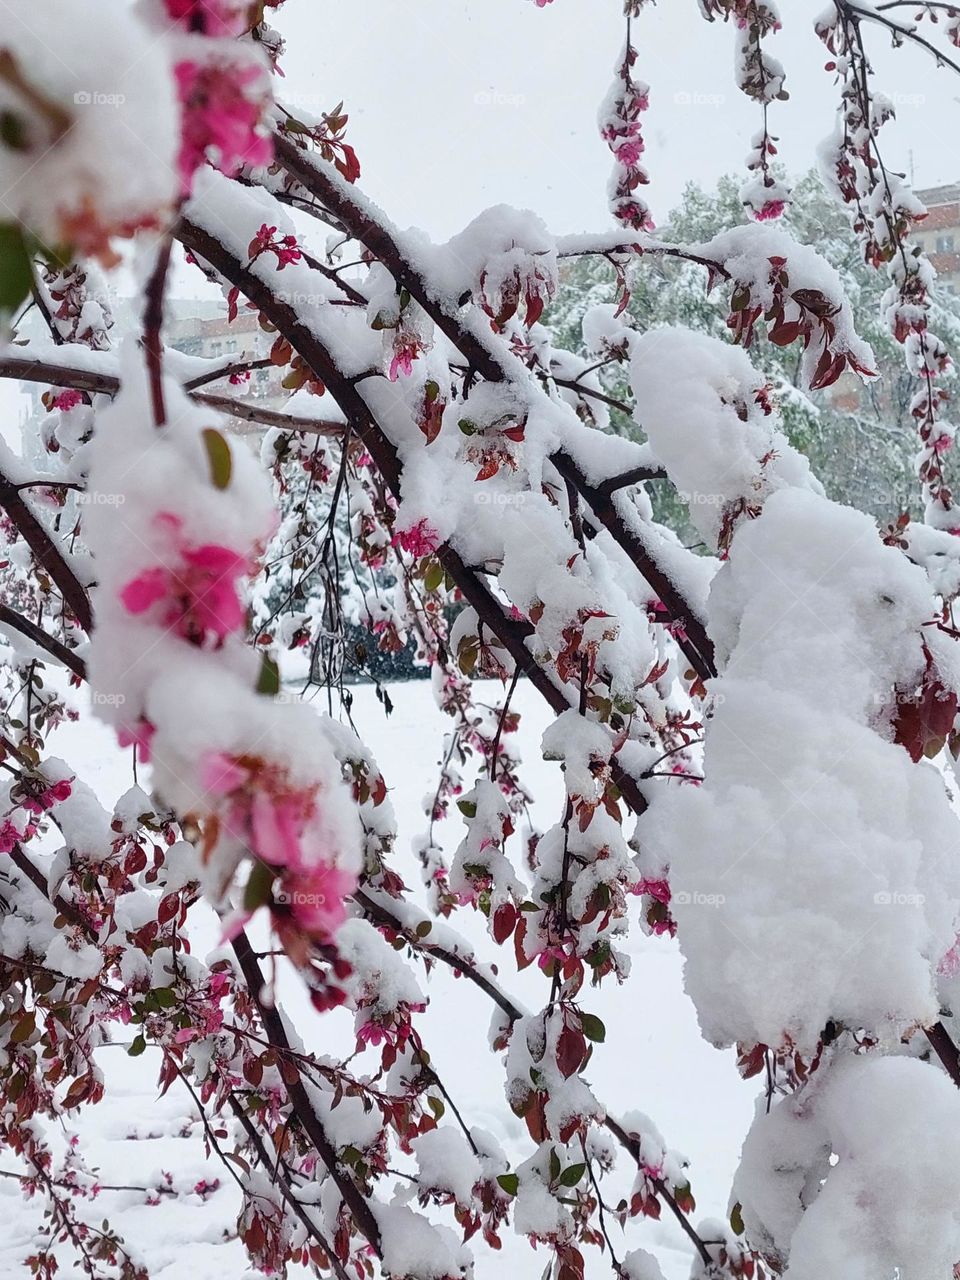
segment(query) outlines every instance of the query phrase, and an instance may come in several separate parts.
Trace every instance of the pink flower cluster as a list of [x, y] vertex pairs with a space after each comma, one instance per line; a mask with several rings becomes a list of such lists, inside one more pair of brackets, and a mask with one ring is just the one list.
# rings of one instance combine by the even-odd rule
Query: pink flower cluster
[[439, 534], [430, 524], [425, 517], [409, 528], [404, 530], [398, 530], [394, 533], [393, 542], [395, 546], [417, 558], [430, 554], [436, 550], [440, 542]]
[[67, 389], [60, 392], [55, 398], [52, 403], [53, 408], [63, 412], [68, 411], [81, 403], [83, 398], [81, 392], [75, 389]]
[[38, 817], [55, 805], [69, 798], [72, 792], [72, 782], [68, 778], [45, 787], [38, 793], [34, 794], [28, 793], [19, 800], [20, 806]]
[[133, 615], [151, 614], [153, 620], [194, 644], [220, 646], [228, 636], [242, 627], [245, 615], [238, 588], [238, 580], [251, 569], [246, 558], [230, 548], [217, 544], [191, 545], [183, 536], [181, 519], [172, 513], [161, 513], [155, 520], [164, 535], [173, 566], [161, 565], [146, 570], [127, 583], [120, 591], [121, 604]]
[[654, 226], [647, 203], [637, 194], [637, 188], [650, 182], [647, 172], [640, 162], [645, 149], [639, 116], [650, 107], [648, 85], [634, 80], [632, 72], [637, 58], [636, 48], [627, 43], [607, 106], [601, 118], [601, 134], [614, 156], [615, 166], [610, 185], [610, 210], [618, 222], [634, 231], [652, 230]]
[[[25, 784], [20, 783], [11, 798], [21, 809], [39, 818], [56, 804], [65, 801], [72, 793], [72, 780], [66, 779], [42, 786], [38, 789], [32, 784], [33, 790], [27, 790]], [[36, 832], [38, 823], [32, 820], [27, 822], [21, 831], [8, 816], [0, 822], [0, 853], [10, 853], [18, 843], [29, 841]]]
[[29, 840], [36, 830], [35, 824], [29, 824], [24, 831], [20, 831], [10, 819], [5, 819], [0, 826], [0, 853], [10, 853], [19, 842]]
[[277, 261], [277, 269], [281, 270], [286, 266], [301, 260], [302, 252], [294, 235], [287, 235], [277, 239], [278, 227], [262, 224], [256, 235], [249, 244], [248, 253], [252, 262], [264, 253], [269, 252], [275, 254]]
[[225, 174], [233, 177], [244, 165], [258, 167], [270, 164], [274, 155], [271, 140], [260, 127], [268, 97], [264, 72], [257, 65], [225, 62], [199, 62], [186, 60], [176, 64], [175, 73], [182, 112], [182, 133], [178, 164], [183, 194], [189, 194], [195, 172], [209, 159]]
[[325, 938], [331, 937], [346, 918], [345, 898], [355, 889], [356, 877], [333, 864], [323, 852], [310, 847], [311, 825], [317, 813], [317, 788], [292, 788], [281, 769], [260, 759], [212, 752], [202, 762], [200, 782], [209, 793], [225, 801], [220, 822], [223, 831], [249, 848], [259, 860], [282, 873], [282, 897], [276, 899], [289, 905], [292, 916], [304, 928]]

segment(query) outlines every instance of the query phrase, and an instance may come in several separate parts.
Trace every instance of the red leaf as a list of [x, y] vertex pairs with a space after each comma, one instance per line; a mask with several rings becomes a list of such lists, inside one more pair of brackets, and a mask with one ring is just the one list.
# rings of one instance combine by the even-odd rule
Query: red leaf
[[517, 922], [518, 912], [512, 903], [504, 903], [495, 910], [493, 918], [493, 935], [496, 942], [501, 945], [511, 936]]
[[585, 1056], [587, 1047], [585, 1038], [579, 1027], [569, 1023], [564, 1026], [558, 1039], [557, 1048], [557, 1064], [564, 1077], [568, 1078], [579, 1069]]
[[904, 747], [915, 763], [925, 755], [931, 756], [938, 753], [952, 729], [958, 709], [957, 693], [946, 691], [939, 679], [924, 684], [919, 697], [911, 701], [899, 701], [893, 724], [895, 741]]

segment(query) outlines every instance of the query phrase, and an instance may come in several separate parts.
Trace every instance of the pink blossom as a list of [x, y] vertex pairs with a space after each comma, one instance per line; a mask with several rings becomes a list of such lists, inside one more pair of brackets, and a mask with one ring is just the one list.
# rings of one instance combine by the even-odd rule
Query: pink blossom
[[301, 841], [305, 825], [313, 809], [312, 799], [296, 793], [274, 798], [259, 790], [253, 797], [251, 804], [251, 821], [254, 847], [263, 858], [273, 865], [296, 867], [302, 862]]
[[252, 260], [267, 252], [272, 252], [277, 257], [277, 269], [281, 270], [287, 265], [300, 261], [303, 254], [294, 235], [286, 235], [279, 239], [275, 238], [278, 228], [263, 223], [249, 246], [249, 255]]
[[756, 221], [765, 221], [778, 219], [784, 212], [787, 203], [781, 199], [766, 201], [759, 210], [754, 212], [754, 217]]
[[152, 751], [152, 740], [156, 730], [154, 725], [142, 717], [131, 730], [122, 726], [117, 732], [118, 744], [122, 749], [133, 745], [137, 750], [137, 754], [140, 761], [145, 764], [150, 762]]
[[238, 579], [250, 568], [245, 558], [231, 549], [218, 544], [190, 545], [181, 536], [178, 518], [165, 514], [156, 521], [171, 531], [178, 568], [156, 567], [145, 570], [120, 590], [120, 601], [128, 611], [136, 616], [155, 610], [159, 624], [176, 630], [177, 634], [195, 644], [211, 641], [221, 645], [228, 635], [242, 627], [244, 620], [244, 609], [238, 593]]
[[956, 976], [960, 969], [960, 938], [958, 938], [947, 951], [939, 963], [937, 970], [939, 975], [951, 978]]
[[81, 392], [75, 389], [67, 389], [60, 392], [53, 401], [53, 408], [66, 412], [82, 402], [82, 396]]
[[[227, 798], [221, 816], [223, 830], [249, 848], [266, 866], [289, 873], [282, 878], [282, 891], [295, 920], [305, 929], [326, 936], [332, 935], [346, 917], [345, 900], [356, 886], [356, 877], [320, 858], [315, 845], [311, 847], [309, 828], [317, 813], [317, 788], [292, 788], [282, 769], [259, 760], [239, 759], [220, 752], [211, 752], [202, 760], [199, 773], [203, 786], [214, 795]], [[225, 937], [237, 934], [250, 917], [243, 912], [225, 926]]]
[[416, 358], [420, 349], [417, 342], [409, 340], [402, 340], [395, 349], [389, 370], [389, 378], [390, 382], [396, 382], [401, 374], [407, 378], [413, 373], [413, 362]]
[[276, 769], [258, 762], [245, 763], [224, 753], [213, 752], [204, 757], [200, 766], [200, 783], [214, 796], [229, 797], [224, 816], [224, 825], [229, 834], [248, 844], [258, 856], [271, 866], [301, 869], [306, 863], [301, 845], [307, 827], [316, 809], [316, 793], [309, 788], [291, 789]]
[[292, 881], [292, 912], [294, 917], [303, 928], [327, 937], [332, 936], [347, 917], [346, 900], [356, 887], [356, 875], [333, 865], [320, 864]]
[[616, 157], [619, 163], [628, 168], [637, 164], [645, 149], [642, 139], [637, 139], [623, 142], [616, 150]]
[[8, 853], [12, 851], [16, 845], [24, 836], [9, 819], [5, 819], [0, 827], [0, 853]]
[[357, 1034], [358, 1040], [365, 1045], [379, 1046], [383, 1042], [393, 1043], [390, 1030], [381, 1024], [371, 1020], [358, 1029]]
[[261, 68], [253, 65], [219, 64], [182, 61], [176, 65], [175, 71], [183, 123], [178, 165], [183, 192], [189, 192], [194, 174], [206, 161], [210, 149], [217, 168], [232, 177], [244, 166], [263, 166], [271, 163], [273, 156], [272, 143], [267, 135], [258, 131], [266, 100]]
[[548, 971], [553, 963], [560, 964], [566, 959], [563, 948], [558, 945], [552, 945], [545, 948], [540, 954], [538, 958], [538, 967], [543, 971]]
[[50, 809], [55, 804], [68, 799], [72, 791], [71, 780], [63, 780], [45, 788], [37, 795], [27, 794], [20, 802], [22, 807], [29, 812], [39, 815]]
[[636, 231], [652, 231], [656, 228], [651, 215], [644, 202], [635, 199], [627, 198], [615, 202], [614, 215], [618, 221]]
[[249, 778], [249, 771], [241, 766], [232, 757], [216, 751], [205, 756], [201, 763], [200, 778], [202, 786], [215, 795], [226, 795], [240, 787]]
[[642, 878], [632, 890], [635, 894], [646, 894], [665, 904], [669, 904], [672, 896], [668, 882], [664, 878], [654, 879]]
[[393, 538], [393, 544], [417, 558], [430, 554], [438, 547], [440, 540], [439, 535], [425, 517], [408, 529], [395, 531]]

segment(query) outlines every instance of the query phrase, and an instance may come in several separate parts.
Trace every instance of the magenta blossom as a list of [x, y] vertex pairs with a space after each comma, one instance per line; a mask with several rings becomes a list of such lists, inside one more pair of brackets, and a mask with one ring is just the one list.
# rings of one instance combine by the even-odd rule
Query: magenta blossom
[[19, 831], [12, 821], [5, 819], [0, 827], [0, 853], [10, 853], [19, 842], [28, 838], [33, 834], [34, 828], [30, 826], [23, 832]]
[[397, 341], [388, 374], [390, 382], [396, 382], [400, 376], [409, 377], [413, 371], [413, 363], [416, 359], [421, 349], [420, 344], [413, 338], [400, 336]]
[[28, 811], [36, 815], [40, 815], [52, 808], [54, 804], [64, 801], [69, 798], [72, 792], [72, 780], [66, 779], [46, 787], [37, 795], [27, 794], [20, 802], [21, 806]]
[[53, 401], [53, 408], [66, 412], [82, 402], [82, 396], [81, 392], [75, 389], [67, 389], [60, 392]]
[[184, 60], [174, 68], [183, 115], [181, 144], [178, 163], [183, 193], [189, 193], [194, 173], [207, 161], [209, 150], [215, 166], [228, 176], [233, 176], [244, 166], [265, 166], [271, 163], [273, 156], [272, 143], [267, 135], [258, 131], [266, 101], [261, 69], [254, 65], [204, 64]]
[[291, 881], [288, 893], [294, 918], [305, 930], [330, 938], [347, 918], [346, 900], [356, 887], [357, 880], [354, 874], [332, 865], [320, 864], [297, 876]]
[[245, 557], [225, 546], [210, 543], [192, 547], [183, 537], [179, 518], [165, 513], [156, 519], [172, 536], [177, 567], [157, 566], [146, 570], [131, 580], [121, 589], [119, 599], [128, 612], [135, 615], [151, 613], [159, 624], [175, 630], [178, 635], [192, 643], [221, 645], [227, 636], [243, 627], [245, 615], [238, 588], [238, 580], [251, 569]]
[[145, 764], [150, 762], [152, 751], [152, 740], [155, 733], [155, 726], [145, 718], [141, 718], [132, 729], [123, 727], [117, 730], [118, 744], [122, 749], [131, 746], [136, 747], [139, 761]]
[[408, 529], [395, 531], [393, 538], [393, 544], [417, 558], [431, 554], [438, 547], [440, 540], [439, 535], [425, 517]]
[[625, 141], [616, 149], [616, 157], [619, 163], [627, 167], [633, 167], [638, 163], [645, 149], [642, 139], [638, 138], [631, 140]]
[[786, 205], [784, 199], [766, 201], [761, 208], [754, 213], [755, 220], [760, 222], [774, 220], [780, 218], [784, 212]]
[[249, 256], [253, 261], [264, 253], [271, 252], [277, 257], [277, 270], [282, 270], [285, 266], [299, 262], [303, 255], [295, 236], [287, 235], [277, 238], [278, 227], [263, 223], [248, 247]]
[[207, 791], [225, 801], [220, 817], [222, 827], [229, 835], [245, 844], [265, 864], [282, 873], [280, 902], [288, 904], [293, 918], [308, 932], [329, 938], [346, 918], [345, 900], [356, 886], [356, 877], [321, 857], [311, 845], [310, 825], [317, 813], [317, 788], [292, 788], [282, 769], [255, 757], [236, 757], [213, 751], [201, 762], [200, 781]]

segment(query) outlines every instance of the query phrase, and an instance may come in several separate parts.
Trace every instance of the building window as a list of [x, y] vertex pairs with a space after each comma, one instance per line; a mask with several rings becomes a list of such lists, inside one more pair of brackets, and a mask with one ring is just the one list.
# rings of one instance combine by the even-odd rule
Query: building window
[[954, 235], [938, 235], [936, 241], [936, 251], [940, 253], [954, 252]]

